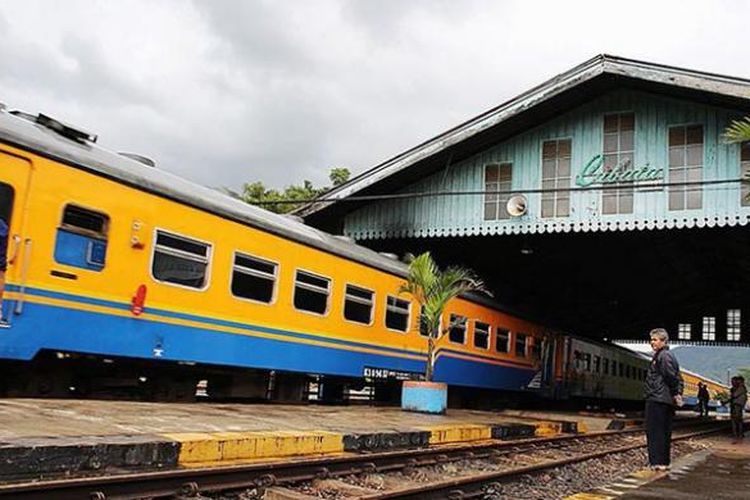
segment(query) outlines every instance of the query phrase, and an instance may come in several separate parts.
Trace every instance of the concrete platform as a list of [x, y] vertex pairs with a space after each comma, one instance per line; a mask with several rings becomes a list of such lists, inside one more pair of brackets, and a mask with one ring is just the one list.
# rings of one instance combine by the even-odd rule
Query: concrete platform
[[65, 472], [84, 472], [108, 469], [158, 468], [215, 465], [245, 460], [278, 459], [286, 457], [418, 447], [440, 444], [556, 434], [571, 427], [565, 423], [556, 421], [535, 421], [529, 424], [520, 418], [503, 417], [487, 412], [450, 412], [445, 416], [422, 415], [389, 408], [253, 405], [161, 404], [99, 401], [5, 400], [0, 403], [0, 478], [24, 477]]
[[239, 460], [282, 459], [289, 457], [384, 450], [487, 440], [575, 433], [580, 429], [603, 430], [610, 425], [612, 418], [557, 413], [487, 412], [450, 409], [446, 415], [429, 415], [405, 412], [397, 408], [224, 404], [181, 404], [98, 401], [8, 399], [0, 401], [0, 481], [14, 478], [64, 473], [85, 473], [99, 470], [188, 467], [234, 463]]

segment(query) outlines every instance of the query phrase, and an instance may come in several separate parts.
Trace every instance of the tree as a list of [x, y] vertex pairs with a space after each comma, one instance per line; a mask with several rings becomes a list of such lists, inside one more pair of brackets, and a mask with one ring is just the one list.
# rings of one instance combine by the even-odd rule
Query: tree
[[350, 171], [344, 167], [340, 167], [336, 168], [332, 168], [329, 174], [329, 178], [332, 183], [332, 187], [337, 187], [345, 183], [349, 180], [350, 175]]
[[733, 121], [724, 131], [724, 139], [726, 142], [733, 143], [750, 141], [750, 116], [749, 116], [742, 119]]
[[[344, 183], [348, 180], [350, 173], [347, 168], [340, 167], [331, 169], [329, 176], [333, 186], [317, 188], [308, 180], [304, 180], [302, 185], [289, 185], [282, 191], [267, 188], [262, 182], [258, 181], [244, 184], [240, 199], [250, 204], [259, 206], [267, 210], [277, 213], [287, 213], [305, 204], [328, 191], [332, 188]], [[225, 193], [231, 191], [224, 188]]]
[[473, 291], [482, 291], [489, 294], [483, 282], [470, 270], [461, 267], [453, 266], [441, 271], [428, 251], [416, 257], [408, 256], [410, 260], [407, 281], [399, 289], [399, 294], [404, 293], [410, 294], [421, 308], [420, 324], [429, 334], [427, 338], [427, 359], [425, 377], [426, 381], [432, 381], [434, 373], [435, 357], [435, 346], [438, 340], [455, 325], [450, 324], [441, 331], [440, 326], [440, 319], [448, 303], [453, 299], [463, 293]]

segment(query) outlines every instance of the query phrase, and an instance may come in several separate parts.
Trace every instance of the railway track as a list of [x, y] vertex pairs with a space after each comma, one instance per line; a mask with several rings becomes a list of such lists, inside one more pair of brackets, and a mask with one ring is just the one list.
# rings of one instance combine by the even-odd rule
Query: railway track
[[[215, 498], [224, 498], [224, 491], [253, 490], [253, 495], [261, 497], [268, 488], [283, 489], [305, 495], [305, 485], [315, 481], [328, 481], [328, 486], [339, 486], [343, 496], [377, 499], [400, 498], [469, 498], [486, 496], [502, 482], [518, 477], [644, 447], [645, 442], [641, 428], [595, 434], [526, 439], [522, 441], [488, 442], [412, 450], [301, 459], [293, 461], [248, 464], [228, 467], [185, 469], [10, 484], [0, 486], [0, 498], [27, 499], [129, 499], [209, 496]], [[448, 479], [391, 487], [381, 485], [377, 490], [348, 488], [338, 479], [378, 473], [383, 475], [408, 473], [442, 464], [458, 464], [462, 474]], [[725, 429], [725, 425], [709, 423], [699, 426], [676, 431], [673, 440], [678, 441], [715, 433]]]

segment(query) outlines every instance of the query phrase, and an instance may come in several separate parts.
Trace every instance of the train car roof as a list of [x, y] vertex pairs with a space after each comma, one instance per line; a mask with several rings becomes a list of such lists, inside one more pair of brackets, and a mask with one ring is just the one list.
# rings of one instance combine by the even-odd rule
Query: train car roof
[[[408, 267], [405, 263], [385, 256], [351, 241], [347, 238], [329, 234], [309, 226], [291, 217], [277, 214], [249, 204], [216, 190], [198, 184], [97, 145], [96, 136], [42, 114], [36, 115], [15, 111], [8, 111], [0, 103], [0, 141], [131, 186], [137, 189], [153, 193], [277, 235], [401, 277], [407, 277]], [[514, 311], [482, 295], [474, 294], [461, 295], [465, 299], [524, 317], [529, 315]]]

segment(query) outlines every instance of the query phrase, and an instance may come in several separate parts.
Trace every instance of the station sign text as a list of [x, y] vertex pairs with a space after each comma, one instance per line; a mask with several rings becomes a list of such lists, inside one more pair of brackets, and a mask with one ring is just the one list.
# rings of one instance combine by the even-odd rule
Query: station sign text
[[652, 167], [648, 163], [644, 166], [640, 168], [634, 168], [629, 159], [621, 161], [610, 170], [606, 171], [603, 167], [604, 163], [604, 157], [601, 153], [591, 159], [576, 177], [575, 182], [579, 187], [586, 187], [599, 184], [611, 184], [628, 183], [660, 180], [664, 178], [664, 169]]

